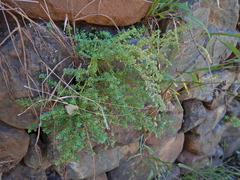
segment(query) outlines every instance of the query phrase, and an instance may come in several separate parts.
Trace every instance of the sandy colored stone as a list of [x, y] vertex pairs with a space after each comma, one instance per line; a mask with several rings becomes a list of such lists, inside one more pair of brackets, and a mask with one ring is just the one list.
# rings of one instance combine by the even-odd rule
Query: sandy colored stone
[[[121, 26], [125, 26], [133, 24], [137, 22], [145, 16], [151, 4], [151, 0], [147, 2], [143, 0], [101, 0], [73, 0], [69, 1], [63, 0], [50, 0], [46, 1], [42, 0], [38, 0], [39, 3], [28, 1], [23, 2], [19, 1], [14, 1], [29, 17], [34, 18], [42, 18], [48, 20], [50, 15], [52, 20], [59, 21], [63, 21], [67, 18], [72, 21], [84, 20], [89, 23], [110, 26], [114, 25]], [[3, 2], [7, 2], [13, 6], [15, 5], [9, 0], [3, 0]], [[44, 2], [46, 2], [46, 7], [44, 3]]]

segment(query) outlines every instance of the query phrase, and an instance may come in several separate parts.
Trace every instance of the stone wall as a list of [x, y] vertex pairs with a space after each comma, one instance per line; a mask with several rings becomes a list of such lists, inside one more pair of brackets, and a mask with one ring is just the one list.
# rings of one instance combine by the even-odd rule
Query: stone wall
[[[165, 133], [158, 138], [153, 134], [145, 134], [145, 149], [139, 141], [134, 141], [142, 135], [144, 131], [138, 131], [131, 127], [127, 129], [111, 125], [110, 129], [114, 129], [116, 144], [114, 148], [104, 150], [96, 145], [100, 155], [93, 157], [87, 153], [83, 153], [79, 162], [70, 162], [62, 166], [54, 166], [58, 154], [56, 148], [57, 143], [53, 134], [47, 135], [39, 133], [39, 129], [29, 135], [26, 131], [31, 123], [37, 121], [42, 109], [32, 109], [25, 112], [25, 108], [18, 105], [15, 100], [19, 98], [39, 96], [42, 92], [33, 90], [42, 88], [38, 77], [41, 72], [54, 73], [61, 78], [62, 68], [73, 66], [76, 61], [72, 55], [71, 43], [60, 31], [52, 29], [46, 30], [43, 24], [25, 27], [20, 27], [13, 18], [10, 28], [18, 26], [12, 38], [6, 36], [6, 24], [2, 22], [0, 49], [0, 175], [2, 172], [2, 180], [55, 178], [59, 180], [63, 178], [77, 180], [83, 179], [87, 180], [94, 179], [103, 180], [146, 179], [150, 173], [151, 158], [157, 157], [162, 160], [159, 164], [179, 162], [191, 167], [201, 162], [205, 165], [209, 165], [212, 159], [214, 165], [218, 165], [223, 158], [230, 157], [240, 146], [240, 130], [236, 128], [228, 121], [224, 119], [225, 115], [240, 118], [240, 103], [239, 98], [240, 88], [239, 63], [234, 64], [234, 68], [222, 68], [210, 71], [197, 71], [195, 75], [202, 83], [201, 87], [192, 88], [196, 84], [188, 83], [188, 90], [184, 89], [182, 83], [176, 83], [174, 89], [180, 93], [179, 98], [182, 104], [183, 109], [173, 100], [167, 103], [167, 115], [177, 120], [171, 122], [173, 130], [166, 129]], [[167, 72], [181, 81], [191, 81], [191, 75], [179, 76], [195, 63], [193, 70], [211, 65], [223, 64], [231, 55], [230, 49], [221, 43], [220, 39], [226, 41], [238, 47], [239, 39], [227, 36], [214, 36], [210, 39], [200, 34], [205, 31], [196, 24], [184, 34], [181, 48], [173, 64]], [[219, 1], [197, 0], [188, 0], [189, 6], [193, 11], [193, 15], [200, 19], [210, 32], [225, 32], [238, 33], [237, 25], [239, 16], [239, 0], [223, 0]], [[113, 25], [111, 18], [120, 26], [132, 24], [138, 21], [146, 14], [149, 4], [144, 1], [139, 2], [133, 1], [115, 1], [118, 7], [116, 13], [108, 4], [109, 0], [100, 5], [98, 1], [85, 5], [81, 4], [82, 11], [78, 15], [79, 9], [74, 10], [74, 16], [95, 17], [83, 19], [87, 22], [104, 25]], [[49, 1], [50, 12], [56, 15], [54, 20], [64, 20], [66, 14], [71, 14], [68, 6], [61, 10], [61, 3]], [[33, 14], [35, 10], [29, 9], [27, 3], [19, 1], [18, 5], [32, 17], [37, 17], [42, 14]], [[204, 54], [200, 52], [196, 44], [203, 46], [209, 52], [212, 62], [208, 61]], [[179, 176], [181, 170], [173, 165], [172, 176]], [[95, 16], [99, 10], [109, 18], [100, 19], [104, 16]], [[171, 29], [174, 21], [169, 21], [165, 28]], [[40, 0], [36, 5], [41, 9], [43, 5]], [[185, 21], [190, 19], [186, 16], [181, 16]], [[155, 154], [151, 153], [150, 148], [155, 149]], [[126, 10], [126, 7], [135, 7], [136, 9], [131, 8]], [[87, 11], [84, 7], [94, 10]], [[5, 16], [0, 16], [2, 21]], [[141, 155], [138, 149], [142, 149]], [[45, 14], [42, 18], [47, 18]], [[10, 2], [3, 0], [4, 3]], [[134, 3], [139, 6], [131, 5]]]

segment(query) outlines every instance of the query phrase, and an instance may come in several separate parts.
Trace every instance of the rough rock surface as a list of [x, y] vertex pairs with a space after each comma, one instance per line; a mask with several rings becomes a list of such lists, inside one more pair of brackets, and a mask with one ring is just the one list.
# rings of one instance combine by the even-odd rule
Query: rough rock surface
[[106, 173], [103, 173], [103, 174], [96, 176], [92, 178], [86, 178], [83, 180], [108, 180]]
[[62, 180], [62, 179], [51, 167], [44, 171], [41, 169], [34, 169], [27, 166], [22, 162], [19, 163], [19, 164], [14, 167], [14, 168], [9, 171], [2, 174], [2, 180], [42, 180], [46, 179], [51, 180]]
[[[233, 98], [240, 95], [240, 81], [239, 64], [230, 64], [239, 66], [232, 69], [221, 68], [210, 72], [209, 70], [192, 72], [199, 68], [222, 64], [228, 60], [231, 53], [230, 49], [221, 43], [219, 39], [229, 42], [235, 46], [239, 39], [226, 36], [212, 36], [200, 35], [204, 30], [195, 24], [186, 33], [181, 41], [182, 45], [176, 58], [168, 72], [171, 76], [178, 77], [175, 90], [182, 90], [179, 99], [183, 100], [184, 117], [185, 121], [180, 132], [183, 116], [183, 112], [176, 102], [171, 101], [167, 105], [167, 114], [177, 121], [171, 121], [172, 131], [166, 129], [165, 133], [159, 137], [144, 131], [136, 131], [131, 125], [127, 130], [117, 126], [110, 125], [117, 145], [113, 149], [104, 150], [101, 145], [94, 144], [94, 149], [101, 154], [93, 158], [89, 155], [83, 155], [80, 163], [72, 162], [67, 164], [66, 168], [55, 167], [62, 176], [67, 175], [71, 179], [94, 179], [94, 172], [96, 179], [112, 180], [119, 179], [147, 179], [151, 171], [151, 165], [157, 162], [150, 161], [152, 157], [169, 162], [177, 161], [191, 167], [203, 161], [202, 166], [210, 165], [210, 158], [213, 159], [214, 165], [218, 165], [218, 160], [231, 156], [234, 151], [240, 148], [240, 130], [233, 127], [231, 123], [224, 119], [224, 115], [240, 117], [240, 104], [238, 98]], [[69, 66], [73, 61], [70, 57], [72, 52], [67, 41], [61, 38], [61, 34], [50, 27], [45, 31], [41, 25], [37, 27], [29, 24], [24, 28], [19, 28], [21, 35], [17, 32], [0, 46], [0, 147], [0, 175], [3, 170], [2, 180], [34, 179], [38, 180], [44, 178], [59, 180], [62, 178], [52, 169], [52, 165], [58, 156], [56, 149], [58, 142], [53, 134], [47, 135], [41, 133], [38, 145], [42, 160], [40, 164], [35, 147], [36, 136], [31, 134], [31, 142], [25, 130], [31, 123], [37, 119], [38, 111], [34, 112], [29, 111], [21, 116], [16, 116], [25, 109], [15, 103], [15, 99], [25, 97], [40, 95], [37, 91], [28, 91], [23, 85], [37, 89], [42, 89], [38, 76], [42, 72], [50, 72], [55, 66], [54, 73], [61, 75], [62, 69]], [[56, 16], [64, 20], [67, 13], [69, 19], [80, 19], [92, 23], [110, 25], [114, 25], [110, 18], [106, 18], [106, 14], [121, 26], [138, 21], [148, 11], [140, 8], [150, 7], [148, 2], [136, 0], [126, 1], [95, 0], [89, 1], [83, 0], [81, 6], [76, 6], [71, 0], [62, 10], [63, 0], [59, 1], [52, 6], [53, 0], [49, 0], [48, 7], [52, 17]], [[225, 0], [216, 1], [200, 0], [188, 0], [189, 5], [193, 12], [203, 23], [209, 32], [226, 32], [237, 33], [236, 26], [239, 16], [239, 0], [233, 0], [229, 1]], [[201, 83], [201, 88], [194, 88], [192, 83], [188, 84], [189, 94], [184, 90], [182, 81], [193, 81], [189, 75], [194, 72]], [[35, 10], [43, 0], [38, 3], [23, 1], [14, 1], [20, 5], [27, 5], [26, 12], [34, 10], [44, 16], [45, 12]], [[150, 136], [145, 136], [144, 143], [133, 142], [143, 134]], [[204, 47], [208, 52], [211, 60], [207, 58], [200, 46]], [[66, 11], [73, 6], [80, 8], [75, 11]], [[109, 30], [108, 27], [101, 28], [97, 26], [97, 30]], [[8, 33], [1, 32], [2, 28], [0, 23], [0, 36]], [[181, 73], [193, 66], [188, 73]], [[88, 25], [85, 29], [92, 30], [92, 26]], [[17, 24], [11, 24], [12, 31]], [[139, 3], [135, 6], [129, 4], [131, 3]], [[10, 2], [10, 0], [5, 0], [1, 2]], [[111, 10], [112, 15], [106, 13]], [[142, 177], [136, 176], [145, 173]], [[64, 175], [61, 170], [66, 170]], [[179, 175], [179, 169], [175, 172]], [[137, 17], [135, 19], [129, 16]], [[24, 157], [23, 161], [18, 163]]]
[[[41, 168], [46, 169], [52, 165], [52, 163], [48, 161], [52, 159], [47, 159], [46, 154], [48, 152], [44, 151], [44, 145], [41, 140], [42, 139], [37, 139], [37, 135], [35, 134], [30, 134], [30, 141], [28, 149], [28, 151], [24, 157], [23, 159], [25, 164], [30, 167], [34, 169], [36, 169]], [[37, 140], [37, 144], [36, 142]]]
[[180, 107], [176, 101], [169, 101], [167, 106], [167, 110], [168, 109], [166, 113], [171, 120], [170, 121], [170, 125], [171, 129], [168, 129], [166, 128], [160, 138], [162, 140], [168, 139], [168, 138], [176, 135], [176, 134], [180, 129], [182, 125], [183, 117], [183, 111], [181, 107]]
[[205, 108], [202, 102], [198, 100], [194, 99], [189, 99], [191, 100], [183, 101], [183, 108], [185, 109], [184, 116], [184, 120], [180, 131], [182, 132], [186, 132], [195, 127], [205, 120], [207, 113]]
[[228, 70], [214, 70], [216, 71], [212, 71], [205, 74], [201, 77], [199, 78], [199, 82], [204, 84], [200, 86], [202, 87], [192, 88], [192, 87], [196, 85], [194, 83], [189, 85], [189, 88], [191, 88], [191, 90], [189, 90], [189, 93], [185, 92], [181, 94], [180, 99], [182, 100], [189, 99], [193, 98], [201, 100], [201, 101], [209, 103], [223, 94], [223, 91], [227, 90], [234, 81], [235, 81], [236, 73], [233, 72]]
[[240, 148], [240, 129], [233, 127], [230, 122], [225, 122], [223, 121], [226, 127], [226, 129], [222, 135], [220, 143], [222, 144], [224, 153], [224, 157], [230, 157], [234, 152]]
[[18, 164], [27, 152], [28, 148], [29, 141], [30, 139], [27, 133], [23, 130], [17, 129], [8, 125], [3, 122], [0, 121], [0, 169], [0, 173], [3, 172], [7, 171], [12, 168], [17, 164]]
[[45, 174], [41, 172], [41, 170], [40, 169], [36, 170], [29, 167], [21, 163], [19, 163], [19, 164], [9, 171], [5, 173], [3, 173], [2, 178], [2, 180], [20, 180], [18, 179], [25, 180], [34, 179], [39, 180], [43, 178], [44, 178]]
[[[63, 21], [67, 18], [72, 21], [83, 20], [90, 23], [109, 26], [110, 25], [124, 26], [131, 25], [137, 22], [145, 16], [151, 4], [151, 0], [147, 2], [143, 0], [103, 0], [105, 1], [99, 0], [74, 0], [70, 1], [60, 0], [50, 0], [46, 1], [46, 7], [43, 0], [38, 0], [38, 3], [29, 1], [23, 2], [19, 1], [15, 2], [29, 17], [34, 18], [38, 18], [40, 17], [48, 21], [50, 15], [52, 20], [58, 21], [62, 20]], [[3, 0], [3, 2], [6, 2], [14, 6], [14, 4], [9, 0]]]
[[191, 132], [195, 134], [202, 135], [206, 134], [211, 131], [213, 131], [216, 127], [217, 129], [217, 125], [221, 120], [224, 116], [226, 112], [226, 106], [224, 105], [222, 105], [217, 108], [218, 109], [212, 110], [205, 109], [207, 110], [207, 114], [206, 118], [201, 124], [194, 128], [190, 130]]
[[[168, 73], [176, 77], [187, 70], [188, 68], [194, 66], [189, 70], [192, 71], [195, 69], [221, 64], [231, 53], [231, 50], [219, 41], [218, 39], [231, 43], [235, 46], [238, 42], [237, 38], [226, 36], [212, 36], [210, 40], [208, 36], [199, 35], [205, 31], [202, 26], [197, 23], [193, 23], [193, 28], [190, 28], [188, 32], [186, 32], [183, 38], [184, 43], [179, 52], [179, 54], [175, 60], [173, 65], [168, 69]], [[193, 13], [198, 19], [202, 21], [205, 27], [210, 32], [221, 32], [238, 33], [236, 29], [237, 22], [239, 17], [239, 5], [238, 0], [234, 0], [230, 1], [226, 0], [217, 1], [199, 0], [182, 0], [182, 2], [188, 2], [189, 7], [192, 9]], [[201, 49], [198, 45], [204, 47], [208, 52], [211, 58], [212, 64], [207, 57], [206, 59], [206, 55]], [[178, 78], [178, 80], [189, 81], [193, 81], [189, 75], [185, 74], [182, 78]], [[195, 73], [198, 78], [209, 71], [199, 71]], [[173, 24], [169, 23], [169, 29], [175, 28]], [[176, 89], [182, 88], [181, 82]], [[220, 2], [220, 8], [218, 8], [218, 2]], [[185, 19], [188, 21], [189, 17]], [[191, 22], [195, 20], [190, 21]]]
[[178, 155], [177, 161], [190, 167], [192, 167], [197, 164], [202, 163], [200, 167], [204, 167], [205, 165], [209, 165], [209, 160], [206, 156], [202, 155], [197, 155], [184, 149], [179, 156]]
[[[167, 162], [173, 162], [178, 156], [182, 150], [183, 145], [184, 137], [183, 133], [179, 134], [177, 134], [163, 141], [162, 142], [160, 138], [158, 138], [153, 135], [149, 137], [146, 142], [146, 146], [150, 148], [144, 148], [143, 152], [137, 156], [130, 159], [123, 159], [120, 163], [119, 167], [109, 172], [108, 173], [108, 177], [110, 180], [114, 180], [131, 179], [129, 178], [136, 179], [147, 179], [150, 173], [151, 169], [149, 163], [151, 164], [151, 158], [158, 158], [160, 161], [158, 165], [162, 165]], [[151, 148], [156, 151], [155, 152], [151, 152]]]
[[195, 128], [191, 129], [190, 132], [185, 133], [185, 137], [184, 148], [188, 151], [201, 156], [203, 155], [207, 156], [211, 156], [214, 149], [217, 146], [221, 139], [221, 137], [223, 133], [226, 129], [226, 127], [220, 124], [220, 122], [225, 114], [226, 110], [224, 105], [219, 107], [213, 111], [207, 111], [207, 115], [205, 120], [199, 125]]
[[80, 179], [92, 177], [95, 175], [97, 176], [109, 171], [119, 166], [119, 163], [121, 159], [125, 158], [127, 159], [132, 154], [138, 150], [139, 146], [139, 142], [136, 142], [131, 144], [123, 146], [120, 146], [100, 152], [98, 156], [92, 156], [88, 154], [82, 155], [80, 159], [80, 162], [71, 162], [67, 164], [67, 175], [69, 179]]
[[[40, 74], [49, 71], [55, 67], [54, 72], [60, 76], [63, 67], [68, 67], [72, 62], [70, 51], [65, 40], [60, 43], [60, 39], [56, 40], [55, 36], [58, 32], [52, 32], [44, 30], [44, 28], [39, 25], [20, 29], [22, 36], [18, 35], [15, 37], [4, 46], [0, 47], [1, 54], [0, 55], [0, 84], [1, 82], [0, 91], [0, 121], [20, 129], [28, 129], [29, 125], [36, 121], [38, 116], [38, 112], [31, 110], [19, 116], [20, 113], [24, 112], [26, 108], [19, 105], [15, 102], [16, 99], [37, 96], [41, 95], [41, 83], [39, 77]], [[26, 86], [33, 89], [29, 89], [24, 86]], [[11, 113], [8, 112], [11, 108]]]

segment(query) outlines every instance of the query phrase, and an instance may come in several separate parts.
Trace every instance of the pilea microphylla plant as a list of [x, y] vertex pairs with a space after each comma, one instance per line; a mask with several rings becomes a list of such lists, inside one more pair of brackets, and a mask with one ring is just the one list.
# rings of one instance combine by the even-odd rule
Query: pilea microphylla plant
[[[54, 107], [40, 116], [42, 130], [46, 133], [54, 132], [59, 142], [58, 149], [61, 155], [56, 164], [68, 161], [78, 159], [78, 155], [81, 150], [86, 149], [93, 153], [91, 142], [114, 145], [110, 137], [114, 134], [109, 127], [109, 124], [117, 124], [127, 129], [130, 124], [138, 130], [144, 129], [146, 131], [153, 132], [159, 135], [170, 125], [170, 120], [164, 112], [166, 107], [162, 95], [162, 91], [173, 81], [172, 77], [166, 74], [165, 70], [171, 65], [170, 58], [171, 51], [178, 48], [179, 44], [179, 36], [183, 31], [183, 27], [161, 34], [160, 30], [152, 31], [150, 35], [144, 37], [145, 27], [131, 27], [130, 29], [119, 31], [115, 36], [106, 31], [101, 31], [93, 33], [85, 31], [79, 30], [73, 40], [75, 43], [75, 51], [86, 62], [77, 68], [67, 68], [63, 69], [64, 75], [73, 80], [68, 83], [59, 82], [50, 77], [45, 74], [39, 76], [54, 92], [51, 98], [41, 97], [55, 103]], [[20, 100], [21, 105], [27, 104], [24, 100]], [[41, 101], [38, 97], [36, 104]], [[31, 129], [35, 126], [37, 122], [32, 125]], [[165, 68], [160, 69], [164, 64]]]

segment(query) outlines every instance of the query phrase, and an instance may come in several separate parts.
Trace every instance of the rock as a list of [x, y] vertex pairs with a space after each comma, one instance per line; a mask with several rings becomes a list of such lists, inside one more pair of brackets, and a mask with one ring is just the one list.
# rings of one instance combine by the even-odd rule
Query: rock
[[[205, 156], [197, 155], [188, 151], [184, 149], [180, 154], [177, 159], [178, 162], [190, 167], [195, 167], [195, 169], [197, 164], [197, 168], [201, 168], [206, 166], [210, 164], [209, 161], [209, 159]], [[185, 172], [188, 170], [186, 169], [181, 172]]]
[[220, 145], [217, 145], [214, 149], [213, 154], [212, 155], [214, 159], [221, 159], [222, 160], [224, 154], [223, 150]]
[[[234, 46], [237, 44], [238, 40], [239, 39], [227, 36], [211, 36], [211, 40], [208, 36], [199, 35], [203, 33], [207, 32], [194, 21], [192, 27], [183, 36], [183, 40], [184, 44], [181, 46], [172, 66], [168, 68], [168, 73], [175, 77], [178, 77], [178, 81], [193, 81], [189, 74], [184, 74], [182, 73], [192, 66], [194, 67], [189, 70], [191, 72], [196, 69], [203, 68], [214, 65], [217, 65], [223, 62], [232, 53], [230, 49], [220, 42], [219, 39], [230, 43]], [[234, 33], [238, 34], [236, 27], [238, 21], [239, 13], [239, 5], [238, 0], [234, 0], [230, 2], [227, 0], [218, 1], [198, 0], [193, 0], [189, 1], [185, 0], [182, 0], [183, 3], [187, 1], [189, 6], [193, 12], [192, 14], [202, 21], [206, 29], [210, 32], [225, 32]], [[212, 63], [206, 58], [206, 54], [198, 47], [198, 45], [202, 46], [206, 49], [209, 54], [211, 58]], [[204, 74], [208, 73], [208, 70], [202, 71], [195, 72], [196, 76], [199, 78]], [[182, 83], [175, 83], [179, 86], [174, 89], [180, 90], [183, 86]], [[169, 23], [168, 29], [173, 29], [175, 24]], [[189, 22], [189, 17], [188, 19], [186, 15], [182, 18]], [[218, 8], [218, 2], [220, 2], [220, 6], [222, 9]], [[195, 98], [192, 95], [191, 94], [189, 98]], [[187, 99], [186, 95], [184, 99]], [[190, 21], [191, 22], [195, 20]]]
[[197, 155], [204, 156], [212, 156], [213, 154], [214, 148], [217, 146], [221, 139], [222, 132], [216, 133], [208, 132], [207, 134], [201, 135], [194, 134], [190, 133], [186, 133], [185, 136], [185, 138], [184, 149]]
[[[218, 166], [221, 161], [222, 164], [222, 158], [223, 152], [220, 146], [216, 146], [214, 149], [212, 156], [213, 156], [209, 162], [209, 157], [204, 155], [197, 155], [194, 153], [190, 152], [185, 149], [184, 149], [178, 157], [177, 160], [178, 162], [188, 166], [188, 167], [196, 169], [202, 168], [209, 165], [214, 166]], [[182, 172], [187, 172], [188, 170], [184, 168], [182, 168]]]
[[[20, 29], [21, 33], [21, 37], [19, 34], [12, 38], [13, 41], [8, 41], [4, 46], [0, 47], [1, 54], [0, 57], [0, 84], [1, 82], [0, 91], [0, 120], [5, 122], [5, 123], [20, 129], [28, 129], [29, 126], [38, 119], [39, 113], [38, 109], [28, 111], [20, 116], [18, 115], [26, 110], [26, 108], [16, 104], [15, 100], [21, 98], [32, 98], [43, 95], [42, 91], [43, 89], [39, 75], [48, 71], [48, 73], [54, 68], [55, 75], [61, 76], [63, 67], [68, 67], [72, 63], [71, 54], [71, 50], [66, 39], [64, 39], [63, 35], [58, 32], [46, 30], [46, 28], [39, 25], [30, 25], [32, 26]], [[54, 36], [58, 36], [58, 41]], [[9, 109], [11, 109], [11, 113], [9, 113]]]
[[[19, 163], [19, 164], [9, 171], [8, 172], [4, 172], [2, 176], [2, 180], [32, 180], [42, 180], [46, 179], [46, 174], [40, 169], [33, 169], [27, 166], [22, 163]], [[57, 179], [55, 180], [59, 180], [61, 179]]]
[[0, 165], [0, 172], [4, 172], [7, 171], [12, 168], [17, 164], [18, 164], [27, 152], [28, 148], [29, 141], [30, 139], [27, 133], [23, 130], [17, 129], [8, 125], [3, 122], [0, 121], [0, 160], [1, 158]]
[[[193, 83], [189, 85], [190, 91], [189, 89], [189, 93], [185, 92], [182, 93], [180, 97], [181, 100], [191, 99], [192, 98], [196, 99], [209, 103], [211, 103], [226, 90], [230, 87], [230, 85], [234, 82], [236, 74], [234, 72], [227, 70], [216, 70], [208, 73], [199, 78], [199, 82], [203, 83], [204, 84], [200, 87], [202, 88], [198, 87], [192, 88], [197, 85]], [[225, 102], [220, 102], [223, 103]]]
[[117, 180], [130, 179], [134, 180], [141, 179], [146, 179], [150, 173], [150, 169], [145, 167], [147, 167], [147, 165], [146, 165], [148, 161], [142, 156], [138, 156], [140, 157], [134, 157], [127, 160], [128, 159], [122, 159], [120, 162], [120, 166], [108, 172], [108, 180]]
[[183, 111], [181, 107], [180, 107], [176, 101], [173, 101], [169, 102], [171, 105], [171, 110], [168, 106], [170, 106], [168, 103], [167, 107], [167, 109], [168, 109], [166, 113], [170, 119], [170, 126], [169, 126], [171, 129], [166, 128], [160, 138], [163, 140], [168, 138], [171, 137], [175, 136], [180, 129], [182, 125], [183, 119]]
[[231, 122], [227, 122], [224, 120], [223, 119], [222, 126], [225, 126], [225, 130], [222, 135], [221, 140], [222, 148], [223, 146], [224, 156], [225, 158], [230, 157], [236, 150], [240, 148], [240, 129], [236, 128], [232, 126]]
[[92, 156], [88, 154], [82, 155], [80, 158], [80, 162], [71, 162], [67, 164], [67, 175], [69, 179], [80, 179], [89, 178], [100, 175], [113, 169], [119, 166], [119, 163], [121, 159], [126, 158], [126, 159], [131, 155], [138, 150], [139, 146], [139, 142], [136, 142], [131, 144], [120, 147], [121, 146], [117, 147], [103, 151], [99, 152], [99, 156]]
[[226, 106], [224, 105], [222, 105], [217, 108], [218, 109], [212, 110], [210, 110], [206, 109], [206, 115], [207, 113], [205, 120], [200, 124], [196, 127], [190, 130], [193, 134], [202, 135], [204, 135], [203, 136], [209, 132], [213, 131], [217, 126], [217, 124], [221, 121], [224, 116], [226, 112]]
[[[127, 145], [132, 143], [139, 137], [144, 133], [143, 130], [136, 130], [133, 125], [129, 124], [128, 123], [128, 128], [124, 128], [118, 125], [114, 124], [109, 124], [111, 133], [114, 133], [114, 136], [111, 137], [112, 141], [113, 139], [115, 143], [114, 146], [122, 146]], [[109, 136], [111, 136], [110, 133]]]
[[[151, 165], [156, 166], [156, 163], [159, 167], [163, 167], [156, 170], [163, 171], [164, 167], [163, 169], [164, 166], [167, 168], [169, 162], [172, 163], [178, 156], [182, 150], [183, 143], [184, 139], [184, 135], [185, 134], [181, 133], [167, 139], [162, 142], [160, 138], [156, 138], [153, 134], [146, 140], [146, 145], [143, 149], [142, 153], [138, 154], [138, 156], [128, 159], [122, 159], [118, 168], [113, 169], [112, 171], [108, 172], [108, 176], [109, 180], [135, 179], [147, 179], [151, 171], [151, 169], [154, 173], [153, 177], [157, 175], [155, 169], [151, 167]], [[157, 161], [152, 161], [152, 159], [154, 159]]]
[[227, 104], [227, 111], [226, 115], [230, 116], [231, 117], [240, 117], [240, 102], [238, 100], [234, 99], [233, 99], [231, 103]]
[[36, 145], [37, 137], [35, 134], [30, 134], [30, 141], [27, 154], [24, 157], [24, 163], [28, 166], [34, 169], [36, 169], [41, 168], [46, 169], [52, 165], [52, 163], [50, 163], [46, 157], [46, 151], [43, 151], [44, 147], [44, 146], [41, 140], [39, 138], [37, 143]]
[[47, 168], [44, 172], [46, 173], [47, 179], [48, 180], [62, 180], [66, 177], [63, 175], [64, 176], [60, 176], [54, 169], [52, 165], [51, 167]]
[[151, 1], [137, 0], [114, 0], [116, 1], [108, 0], [103, 1], [99, 0], [93, 0], [91, 1], [87, 0], [83, 0], [79, 1], [75, 0], [70, 2], [63, 0], [48, 0], [46, 3], [44, 0], [40, 0], [36, 3], [28, 2], [16, 2], [13, 3], [9, 0], [2, 0], [16, 8], [15, 3], [31, 18], [42, 18], [48, 20], [50, 15], [52, 20], [57, 21], [64, 21], [67, 17], [70, 21], [74, 21], [83, 20], [90, 23], [108, 26], [116, 25], [119, 26], [125, 26], [133, 24], [137, 22], [146, 15], [147, 12], [151, 5]]
[[[205, 121], [197, 127], [192, 130], [191, 130], [185, 134], [185, 139], [184, 148], [188, 151], [198, 155], [209, 157], [214, 156], [214, 157], [218, 157], [222, 156], [219, 150], [218, 145], [220, 142], [224, 142], [224, 137], [228, 137], [226, 139], [230, 140], [231, 134], [234, 138], [231, 140], [239, 138], [239, 130], [237, 134], [236, 128], [233, 130], [231, 130], [232, 126], [231, 123], [223, 119], [224, 112], [221, 112], [221, 105], [218, 109], [219, 113], [220, 111], [220, 117], [219, 115], [211, 116], [207, 117]], [[212, 117], [217, 120], [216, 121], [211, 123], [211, 117]], [[235, 137], [232, 133], [234, 132], [236, 133]], [[208, 128], [207, 126], [208, 123]]]
[[178, 156], [182, 150], [184, 141], [184, 135], [183, 133], [179, 133], [174, 136], [170, 138], [169, 138], [160, 144], [152, 146], [151, 147], [156, 150], [157, 153], [161, 161], [165, 162], [169, 162], [171, 163], [175, 161], [175, 160]]
[[[232, 141], [227, 142], [227, 143], [226, 147], [222, 148], [224, 149], [224, 158], [227, 158], [233, 155], [237, 149], [238, 150], [240, 147], [240, 140], [239, 136], [240, 138], [240, 134], [239, 132], [238, 138], [237, 138]], [[225, 142], [227, 141], [224, 141], [224, 138], [220, 141]]]
[[163, 176], [158, 176], [158, 180], [177, 180], [179, 179], [181, 175], [180, 168], [174, 164], [173, 164], [171, 168], [166, 172], [166, 174], [161, 175]]
[[227, 103], [232, 100], [232, 97], [228, 97], [230, 96], [226, 94], [228, 93], [221, 91], [216, 92], [218, 93], [214, 93], [218, 95], [216, 96], [215, 97], [211, 102], [204, 102], [204, 105], [208, 108], [213, 110], [217, 108], [221, 105], [225, 104], [229, 104]]
[[102, 174], [92, 178], [87, 178], [83, 180], [108, 180], [106, 173], [104, 173]]
[[198, 125], [205, 120], [205, 119], [207, 115], [206, 113], [207, 113], [205, 108], [202, 102], [198, 100], [194, 99], [189, 100], [183, 101], [183, 107], [185, 111], [184, 112], [184, 122], [182, 125], [180, 132], [184, 132], [184, 133], [191, 129], [192, 129]]

